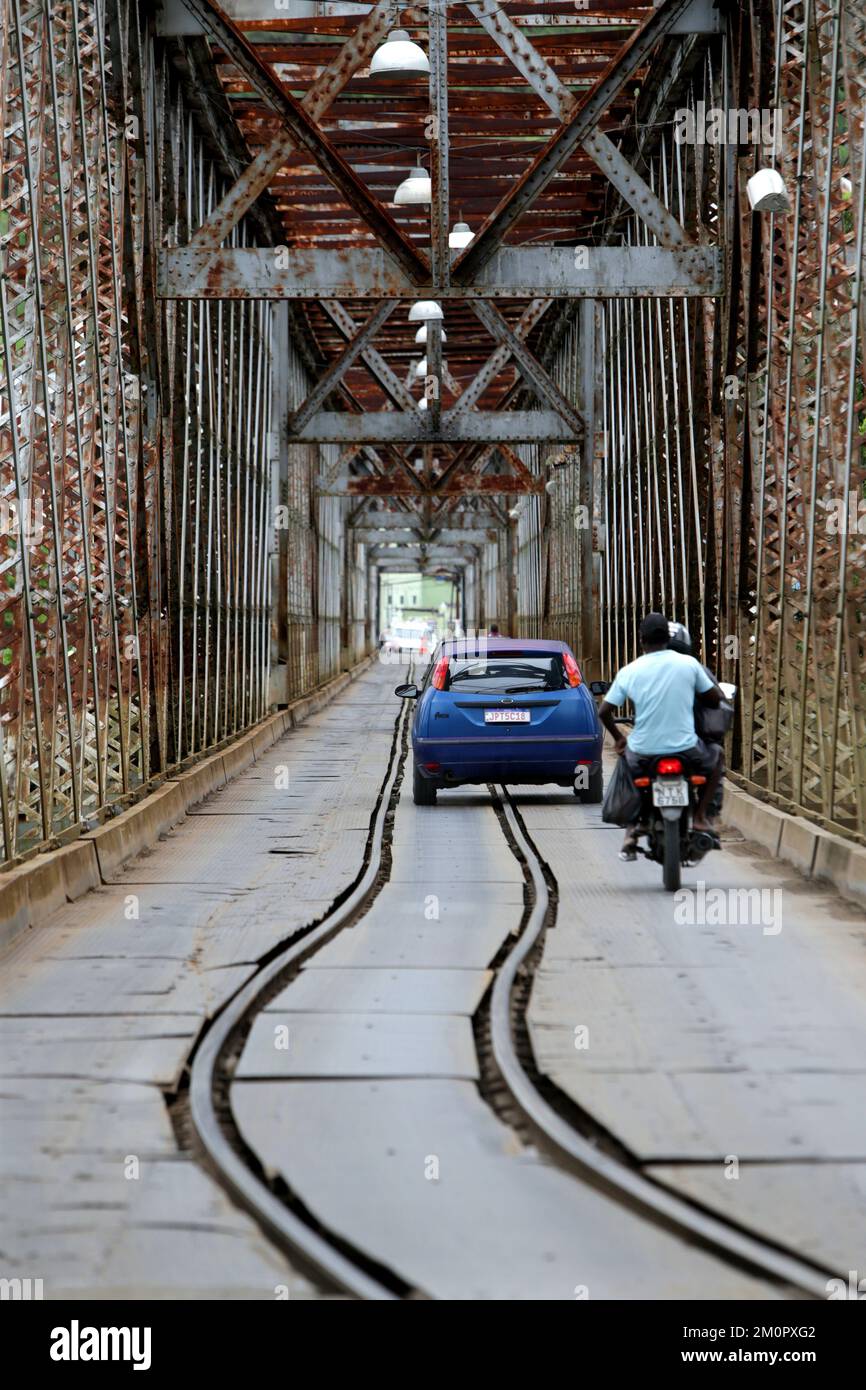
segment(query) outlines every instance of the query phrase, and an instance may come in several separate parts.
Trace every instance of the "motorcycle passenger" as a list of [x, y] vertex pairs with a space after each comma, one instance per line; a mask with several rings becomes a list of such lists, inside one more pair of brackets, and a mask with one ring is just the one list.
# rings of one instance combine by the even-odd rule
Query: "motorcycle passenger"
[[[698, 736], [705, 744], [718, 744], [722, 749], [722, 778], [724, 774], [724, 739], [733, 714], [732, 707], [723, 704], [723, 708], [711, 711], [697, 699], [694, 706], [695, 727]], [[683, 624], [676, 622], [669, 622], [669, 648], [684, 655], [693, 656], [694, 654], [690, 632]], [[711, 819], [715, 819], [721, 814], [723, 793], [721, 778], [708, 813]], [[717, 685], [718, 682], [708, 667], [702, 663], [704, 671]]]
[[[697, 737], [693, 710], [696, 698], [708, 706], [718, 706], [723, 697], [714, 680], [694, 658], [669, 649], [669, 620], [655, 611], [644, 618], [639, 629], [643, 655], [621, 669], [606, 694], [599, 710], [600, 721], [612, 736], [617, 753], [625, 757], [633, 778], [651, 770], [657, 757], [679, 754], [689, 772], [707, 777], [694, 816], [692, 829], [714, 834], [707, 815], [722, 774], [721, 748], [718, 744], [708, 745]], [[630, 699], [635, 709], [634, 729], [626, 739], [614, 719], [614, 711]], [[628, 827], [619, 858], [629, 861], [636, 860], [640, 826], [636, 822]]]

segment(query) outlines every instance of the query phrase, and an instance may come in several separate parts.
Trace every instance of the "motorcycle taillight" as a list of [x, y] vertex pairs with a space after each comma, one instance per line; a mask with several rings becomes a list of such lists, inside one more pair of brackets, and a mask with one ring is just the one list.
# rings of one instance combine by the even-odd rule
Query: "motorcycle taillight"
[[677, 758], [664, 758], [659, 760], [657, 767], [657, 773], [660, 775], [666, 775], [681, 774], [683, 770], [682, 762]]

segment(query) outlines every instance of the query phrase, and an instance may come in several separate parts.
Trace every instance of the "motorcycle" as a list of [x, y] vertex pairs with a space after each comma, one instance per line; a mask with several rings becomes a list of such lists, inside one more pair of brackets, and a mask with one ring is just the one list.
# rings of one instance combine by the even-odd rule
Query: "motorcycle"
[[[632, 779], [640, 798], [636, 851], [662, 866], [664, 889], [677, 892], [681, 884], [681, 868], [698, 864], [709, 851], [719, 847], [718, 838], [710, 832], [694, 829], [693, 822], [707, 777], [701, 774], [689, 774], [679, 754], [656, 756], [649, 771]], [[728, 683], [718, 682], [732, 714], [736, 687]], [[595, 695], [605, 695], [609, 686], [608, 682], [590, 682], [590, 688]], [[646, 838], [646, 849], [638, 842]]]
[[674, 892], [680, 888], [682, 867], [696, 865], [710, 850], [718, 847], [717, 838], [709, 832], [693, 829], [693, 822], [706, 777], [701, 774], [688, 774], [679, 756], [658, 756], [650, 773], [633, 778], [634, 784], [641, 797], [638, 839], [646, 837], [648, 848], [636, 845], [637, 852], [662, 865], [664, 889]]

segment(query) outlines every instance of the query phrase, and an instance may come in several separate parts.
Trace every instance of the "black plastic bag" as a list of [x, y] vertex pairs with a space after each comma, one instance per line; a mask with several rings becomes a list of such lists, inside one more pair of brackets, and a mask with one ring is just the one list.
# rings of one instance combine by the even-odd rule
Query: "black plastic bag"
[[630, 769], [624, 756], [619, 756], [612, 775], [607, 783], [602, 810], [602, 820], [607, 823], [623, 826], [631, 823], [640, 811], [640, 794], [634, 785]]
[[730, 728], [734, 717], [734, 707], [724, 698], [717, 707], [713, 707], [697, 704], [695, 708], [695, 723], [697, 736], [706, 742], [721, 742]]

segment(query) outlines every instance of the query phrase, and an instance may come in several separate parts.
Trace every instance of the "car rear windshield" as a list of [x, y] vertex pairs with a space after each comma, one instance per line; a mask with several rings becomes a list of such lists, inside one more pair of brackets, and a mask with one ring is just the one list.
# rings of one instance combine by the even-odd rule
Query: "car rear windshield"
[[512, 653], [507, 655], [491, 654], [480, 657], [451, 656], [445, 688], [455, 693], [506, 694], [529, 693], [533, 691], [560, 690], [567, 687], [561, 656], [557, 653], [543, 654], [534, 652], [530, 654]]

